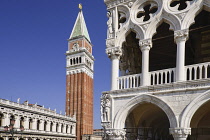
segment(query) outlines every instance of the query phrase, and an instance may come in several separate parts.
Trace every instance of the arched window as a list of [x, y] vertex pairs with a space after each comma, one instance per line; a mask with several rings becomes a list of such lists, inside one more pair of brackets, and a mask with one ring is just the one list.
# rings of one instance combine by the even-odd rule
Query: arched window
[[73, 128], [72, 124], [70, 127], [70, 134], [72, 134]]
[[50, 130], [52, 133], [53, 123], [54, 122], [51, 122], [50, 125]]
[[20, 120], [20, 127], [24, 127], [24, 117], [21, 117]]
[[68, 133], [68, 130], [69, 128], [67, 124], [66, 129], [66, 133]]
[[4, 125], [2, 124], [3, 120], [3, 115], [4, 114], [0, 113], [0, 126]]
[[73, 58], [73, 64], [75, 64], [75, 58]]
[[79, 59], [79, 63], [83, 63], [80, 61], [82, 61], [80, 56]]
[[40, 130], [40, 120], [37, 120], [37, 130]]
[[63, 133], [63, 123], [61, 126], [61, 133]]
[[30, 117], [29, 122], [29, 129], [32, 129], [32, 123], [33, 121]]
[[73, 63], [71, 58], [70, 61], [71, 66]]
[[76, 60], [76, 64], [78, 64], [79, 63], [78, 58], [77, 56]]
[[47, 127], [47, 121], [45, 121], [44, 124], [44, 131], [46, 131]]
[[56, 123], [56, 132], [58, 132], [58, 123]]
[[14, 125], [15, 123], [15, 119], [14, 115], [11, 115], [10, 118], [10, 125]]

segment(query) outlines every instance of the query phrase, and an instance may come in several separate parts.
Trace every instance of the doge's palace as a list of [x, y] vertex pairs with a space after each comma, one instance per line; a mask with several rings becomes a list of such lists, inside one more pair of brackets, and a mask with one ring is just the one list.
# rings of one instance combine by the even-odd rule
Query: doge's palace
[[103, 92], [101, 98], [101, 123], [104, 129], [105, 133], [104, 139], [119, 140], [125, 139], [130, 140], [210, 140], [210, 56], [210, 0], [104, 0], [107, 7], [107, 27], [106, 52], [111, 61], [111, 87], [110, 91]]

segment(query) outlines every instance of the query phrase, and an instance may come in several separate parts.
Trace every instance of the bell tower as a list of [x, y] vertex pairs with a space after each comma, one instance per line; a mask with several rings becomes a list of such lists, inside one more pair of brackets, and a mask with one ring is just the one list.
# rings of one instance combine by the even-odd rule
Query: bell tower
[[79, 12], [71, 34], [68, 40], [68, 50], [66, 53], [66, 114], [70, 116], [76, 116], [77, 123], [76, 128], [77, 140], [81, 140], [81, 136], [84, 134], [93, 134], [93, 72], [94, 58], [92, 54], [92, 46], [91, 42], [82, 11], [82, 4], [79, 5], [80, 10]]

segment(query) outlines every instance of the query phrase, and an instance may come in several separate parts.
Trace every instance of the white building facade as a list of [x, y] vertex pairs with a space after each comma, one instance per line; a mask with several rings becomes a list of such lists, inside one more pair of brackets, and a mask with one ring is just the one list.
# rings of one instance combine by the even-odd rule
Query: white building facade
[[[71, 117], [59, 114], [56, 113], [56, 112], [38, 105], [34, 104], [28, 104], [28, 102], [27, 101], [22, 104], [14, 102], [8, 100], [0, 99], [0, 139], [3, 140], [58, 140], [74, 140], [76, 137], [75, 130], [76, 132], [76, 121], [75, 117]], [[13, 119], [14, 123], [15, 122], [13, 126], [15, 133], [14, 131], [13, 139], [10, 131], [10, 133], [5, 131], [5, 127], [11, 125]], [[21, 128], [24, 128], [22, 132]]]
[[154, 140], [210, 140], [210, 57], [210, 0], [104, 0], [108, 11], [106, 52], [111, 61], [112, 66], [111, 83], [111, 90], [102, 93], [101, 102], [101, 115], [102, 125], [105, 130], [105, 139]]

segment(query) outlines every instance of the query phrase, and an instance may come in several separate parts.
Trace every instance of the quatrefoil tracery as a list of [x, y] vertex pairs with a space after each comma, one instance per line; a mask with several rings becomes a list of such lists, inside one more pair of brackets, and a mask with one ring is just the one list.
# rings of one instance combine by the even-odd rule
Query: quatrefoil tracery
[[190, 5], [190, 2], [194, 0], [172, 0], [172, 3], [171, 1], [170, 7], [176, 7], [178, 11], [179, 10], [180, 11], [185, 9], [189, 6], [187, 5]]
[[152, 15], [156, 13], [158, 9], [157, 5], [153, 3], [148, 3], [146, 4], [145, 4], [137, 14], [137, 19], [139, 19], [144, 22], [150, 20], [152, 16]]

